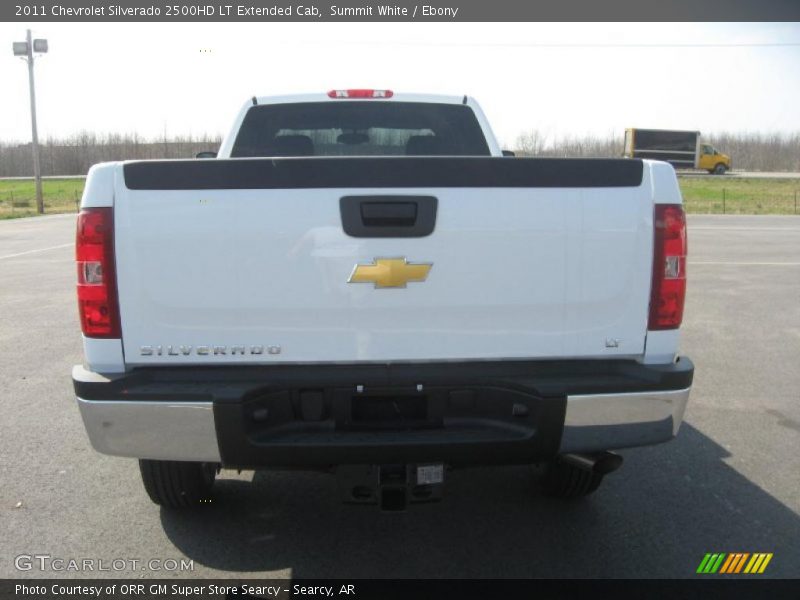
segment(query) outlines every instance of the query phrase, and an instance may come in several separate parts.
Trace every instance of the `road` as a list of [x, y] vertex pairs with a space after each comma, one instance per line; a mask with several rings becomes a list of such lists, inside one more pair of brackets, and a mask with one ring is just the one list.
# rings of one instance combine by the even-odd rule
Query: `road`
[[751, 171], [740, 171], [736, 170], [727, 172], [724, 176], [720, 176], [701, 171], [686, 171], [680, 170], [678, 173], [679, 177], [697, 177], [702, 178], [706, 177], [721, 178], [751, 178], [774, 179], [800, 179], [800, 172], [773, 172]]
[[[695, 386], [680, 437], [666, 445], [623, 451], [626, 462], [589, 500], [568, 505], [536, 496], [528, 467], [453, 471], [442, 504], [415, 506], [406, 514], [382, 514], [375, 509], [338, 504], [334, 478], [323, 474], [224, 473], [213, 504], [193, 512], [176, 514], [152, 505], [141, 487], [136, 462], [95, 454], [87, 439], [71, 392], [70, 368], [81, 361], [72, 259], [73, 215], [0, 222], [0, 341], [4, 350], [0, 376], [3, 416], [0, 420], [0, 577], [76, 576], [82, 574], [14, 570], [14, 556], [38, 553], [63, 558], [127, 559], [192, 559], [194, 571], [166, 575], [237, 577], [691, 577], [705, 552], [774, 552], [765, 577], [800, 576], [800, 228], [800, 217], [690, 216], [690, 279], [682, 348], [697, 363]], [[129, 577], [165, 575], [164, 571], [126, 569], [104, 574]]]

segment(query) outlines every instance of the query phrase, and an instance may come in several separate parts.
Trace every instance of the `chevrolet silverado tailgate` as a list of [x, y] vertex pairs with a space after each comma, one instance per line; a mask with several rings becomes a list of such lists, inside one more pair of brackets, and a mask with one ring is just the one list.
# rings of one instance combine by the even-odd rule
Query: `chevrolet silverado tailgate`
[[492, 158], [353, 158], [348, 157], [139, 162], [120, 165], [116, 177], [114, 207], [116, 264], [125, 361], [128, 365], [377, 361], [642, 356], [647, 328], [653, 241], [653, 199], [648, 164], [637, 160], [563, 160]]

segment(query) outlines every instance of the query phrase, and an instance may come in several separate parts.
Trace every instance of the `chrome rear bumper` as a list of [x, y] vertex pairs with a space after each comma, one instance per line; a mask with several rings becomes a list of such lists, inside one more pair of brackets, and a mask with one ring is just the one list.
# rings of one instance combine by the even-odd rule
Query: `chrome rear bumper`
[[[93, 447], [99, 452], [111, 455], [149, 459], [221, 462], [212, 402], [96, 400], [77, 399], [81, 414]], [[569, 395], [559, 453], [590, 452], [656, 444], [670, 440], [678, 433], [691, 388], [679, 390], [635, 393]]]
[[566, 414], [560, 448], [560, 453], [600, 451], [655, 444], [672, 439], [677, 433], [683, 418], [691, 388], [679, 390], [636, 393], [580, 395], [568, 396]]
[[122, 401], [85, 400], [77, 398], [84, 424], [93, 447], [102, 454], [148, 459], [211, 462], [220, 462], [220, 455], [215, 428], [212, 402]]

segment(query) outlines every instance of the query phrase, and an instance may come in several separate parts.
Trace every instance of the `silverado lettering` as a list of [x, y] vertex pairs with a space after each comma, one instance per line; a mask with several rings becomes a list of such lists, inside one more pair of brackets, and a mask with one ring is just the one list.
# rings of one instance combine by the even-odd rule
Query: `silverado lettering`
[[162, 346], [163, 345], [149, 346], [140, 346], [140, 356], [188, 356], [193, 354], [198, 356], [215, 355], [262, 355], [266, 352], [267, 354], [274, 355], [281, 353], [281, 347], [274, 345], [265, 346], [263, 345], [233, 345], [229, 346], [211, 345], [201, 345], [197, 346], [187, 345], [174, 346], [170, 345]]

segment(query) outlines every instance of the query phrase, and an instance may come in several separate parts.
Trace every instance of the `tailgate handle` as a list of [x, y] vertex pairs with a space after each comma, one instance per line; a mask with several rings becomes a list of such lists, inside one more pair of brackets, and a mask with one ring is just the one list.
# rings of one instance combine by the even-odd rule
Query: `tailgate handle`
[[417, 202], [381, 202], [367, 201], [360, 204], [362, 223], [368, 227], [385, 227], [389, 226], [406, 227], [413, 227], [416, 222], [417, 216]]
[[340, 208], [343, 230], [352, 237], [423, 237], [431, 234], [434, 230], [438, 203], [437, 198], [432, 196], [347, 196], [340, 198]]

